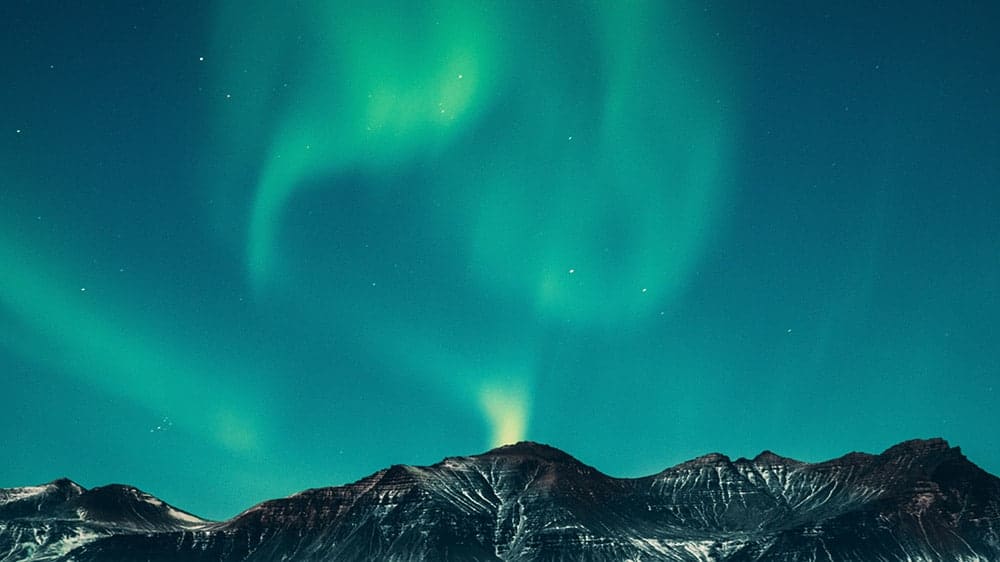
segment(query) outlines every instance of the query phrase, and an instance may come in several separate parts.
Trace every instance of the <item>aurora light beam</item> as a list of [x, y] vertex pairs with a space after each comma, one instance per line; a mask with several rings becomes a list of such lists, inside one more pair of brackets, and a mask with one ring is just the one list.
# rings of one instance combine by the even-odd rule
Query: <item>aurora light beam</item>
[[[564, 45], [546, 46], [547, 7], [516, 14], [501, 5], [440, 2], [405, 11], [391, 3], [361, 8], [338, 5], [298, 5], [281, 14], [269, 13], [269, 3], [224, 5], [216, 42], [230, 50], [216, 56], [233, 61], [219, 88], [239, 92], [223, 101], [225, 117], [241, 135], [251, 133], [256, 122], [270, 139], [263, 150], [246, 226], [246, 269], [251, 284], [259, 294], [278, 290], [283, 234], [296, 225], [284, 223], [285, 208], [306, 189], [330, 184], [329, 178], [349, 173], [376, 178], [413, 165], [437, 170], [429, 186], [439, 207], [426, 213], [447, 212], [440, 222], [484, 294], [525, 303], [542, 322], [575, 321], [605, 326], [625, 317], [662, 309], [683, 285], [717, 213], [728, 144], [725, 110], [715, 103], [720, 64], [707, 47], [699, 48], [700, 23], [689, 14], [660, 5], [589, 6], [575, 13], [581, 37]], [[511, 379], [482, 374], [467, 399], [479, 404], [493, 429], [494, 441], [520, 439], [526, 435], [532, 373]], [[565, 72], [571, 50], [592, 50], [598, 77]], [[250, 63], [264, 65], [270, 82], [247, 82], [238, 69]], [[481, 162], [474, 170], [455, 158], [459, 142]], [[595, 92], [578, 88], [578, 80], [594, 80], [604, 85]], [[500, 108], [512, 112], [501, 125], [495, 122]], [[264, 45], [242, 41], [245, 37], [265, 37]], [[388, 312], [380, 321], [398, 323]]]

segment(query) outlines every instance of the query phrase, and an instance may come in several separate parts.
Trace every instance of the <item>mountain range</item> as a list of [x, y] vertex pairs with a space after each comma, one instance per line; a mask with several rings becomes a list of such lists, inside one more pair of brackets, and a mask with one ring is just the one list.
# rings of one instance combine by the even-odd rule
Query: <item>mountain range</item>
[[627, 479], [610, 477], [555, 448], [530, 441], [504, 446], [479, 455], [447, 458], [431, 466], [394, 465], [348, 485], [307, 490], [285, 498], [263, 502], [224, 522], [206, 521], [133, 487], [118, 484], [86, 489], [65, 478], [39, 486], [0, 489], [0, 562], [58, 561], [62, 562], [409, 561], [479, 561], [924, 562], [1000, 562], [1000, 479], [985, 472], [942, 439], [905, 441], [879, 454], [851, 453], [823, 463], [805, 463], [766, 451], [750, 459], [708, 454], [646, 477]]

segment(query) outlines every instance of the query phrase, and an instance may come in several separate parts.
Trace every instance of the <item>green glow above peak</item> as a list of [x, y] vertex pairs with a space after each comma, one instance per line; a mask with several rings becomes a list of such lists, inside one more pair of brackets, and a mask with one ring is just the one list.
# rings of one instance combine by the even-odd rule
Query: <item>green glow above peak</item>
[[[571, 321], [602, 326], [663, 311], [684, 285], [713, 226], [720, 199], [724, 199], [727, 153], [734, 140], [716, 96], [727, 86], [723, 62], [697, 40], [703, 22], [665, 7], [643, 5], [602, 7], [577, 14], [581, 44], [594, 51], [598, 64], [587, 70], [602, 86], [584, 91], [565, 70], [569, 54], [558, 47], [547, 53], [542, 25], [505, 12], [511, 8], [448, 3], [426, 5], [402, 17], [390, 7], [300, 7], [293, 15], [272, 21], [270, 51], [283, 52], [296, 71], [295, 85], [285, 94], [287, 75], [277, 71], [262, 89], [283, 93], [242, 113], [237, 131], [246, 131], [265, 114], [279, 115], [261, 162], [249, 164], [259, 173], [247, 223], [246, 262], [250, 282], [261, 296], [281, 288], [274, 271], [290, 266], [283, 258], [287, 208], [308, 189], [337, 189], [337, 177], [352, 174], [377, 178], [418, 162], [435, 170], [426, 186], [442, 209], [457, 218], [444, 222], [456, 259], [465, 262], [481, 292], [524, 305], [545, 322]], [[462, 393], [458, 402], [479, 402], [496, 435], [519, 441], [526, 430], [531, 372], [508, 380], [476, 375], [478, 392]], [[495, 112], [513, 105], [509, 131], [496, 131]], [[223, 16], [220, 36], [252, 34]], [[517, 72], [507, 61], [536, 56], [531, 73]], [[455, 155], [469, 146], [482, 151], [473, 164]], [[228, 53], [231, 60], [244, 61], [261, 47], [247, 44], [248, 53]], [[271, 9], [240, 4], [225, 11]], [[519, 389], [503, 395], [504, 383]]]

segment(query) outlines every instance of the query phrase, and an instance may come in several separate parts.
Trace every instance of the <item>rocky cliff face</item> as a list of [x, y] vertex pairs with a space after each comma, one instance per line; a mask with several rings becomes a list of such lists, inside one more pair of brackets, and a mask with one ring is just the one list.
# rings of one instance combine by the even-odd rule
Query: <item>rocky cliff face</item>
[[364, 560], [559, 561], [815, 561], [1000, 562], [1000, 480], [982, 471], [941, 439], [903, 442], [879, 455], [853, 453], [825, 463], [807, 464], [766, 452], [752, 459], [732, 459], [718, 454], [707, 455], [642, 479], [612, 479], [553, 447], [523, 442], [475, 456], [448, 458], [431, 467], [393, 466], [347, 486], [315, 489], [258, 505], [226, 522], [202, 521], [130, 487], [114, 486], [85, 490], [65, 480], [38, 487], [0, 490], [0, 561], [28, 560], [99, 561], [360, 561]]

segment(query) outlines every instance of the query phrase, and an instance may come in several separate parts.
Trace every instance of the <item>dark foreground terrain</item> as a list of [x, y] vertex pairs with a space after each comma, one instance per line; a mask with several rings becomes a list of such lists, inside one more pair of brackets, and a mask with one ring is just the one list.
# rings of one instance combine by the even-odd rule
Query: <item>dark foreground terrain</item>
[[438, 560], [471, 561], [653, 561], [1000, 562], [1000, 479], [981, 470], [941, 439], [902, 442], [879, 455], [852, 453], [827, 462], [808, 464], [765, 452], [752, 459], [732, 460], [720, 454], [710, 454], [640, 479], [611, 478], [556, 449], [535, 443], [512, 444], [477, 456], [448, 458], [430, 467], [395, 465], [347, 486], [307, 490], [288, 498], [266, 501], [225, 522], [207, 522], [130, 486], [112, 485], [87, 490], [66, 479], [39, 486], [0, 489], [0, 561], [159, 562]]

